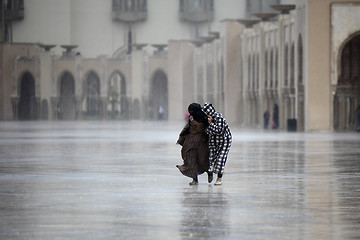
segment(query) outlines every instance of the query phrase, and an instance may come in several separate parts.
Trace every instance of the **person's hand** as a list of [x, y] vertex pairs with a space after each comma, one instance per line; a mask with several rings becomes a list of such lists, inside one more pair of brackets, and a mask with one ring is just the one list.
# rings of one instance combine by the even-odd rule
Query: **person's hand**
[[190, 115], [189, 118], [190, 121], [193, 121], [194, 120], [193, 116]]
[[213, 118], [210, 116], [208, 116], [208, 123], [210, 124], [211, 123]]

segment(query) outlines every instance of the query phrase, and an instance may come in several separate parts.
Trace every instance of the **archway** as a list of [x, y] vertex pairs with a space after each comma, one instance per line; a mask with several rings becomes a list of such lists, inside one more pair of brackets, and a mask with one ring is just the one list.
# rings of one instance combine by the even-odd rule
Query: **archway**
[[355, 113], [356, 109], [360, 102], [360, 35], [359, 33], [354, 36], [350, 37], [347, 41], [344, 42], [343, 47], [341, 51], [339, 64], [340, 64], [338, 80], [336, 91], [334, 99], [334, 129], [339, 131], [354, 130], [355, 128]]
[[69, 72], [65, 72], [62, 76], [60, 80], [60, 96], [58, 108], [58, 118], [62, 120], [75, 120], [76, 118], [75, 96], [75, 82], [73, 77]]
[[168, 81], [167, 77], [163, 71], [159, 70], [153, 74], [151, 81], [151, 83], [149, 101], [149, 107], [150, 105], [149, 114], [149, 118], [153, 120], [157, 119], [160, 120], [166, 120], [168, 117]]
[[83, 101], [83, 109], [85, 110], [84, 115], [85, 118], [96, 119], [100, 118], [101, 110], [100, 88], [100, 83], [99, 78], [95, 72], [90, 72], [85, 80], [84, 93], [85, 95]]
[[20, 95], [18, 109], [18, 119], [21, 120], [37, 120], [38, 118], [38, 112], [36, 99], [35, 94], [35, 80], [33, 76], [28, 72], [26, 72], [23, 76], [20, 81]]
[[128, 106], [126, 92], [126, 83], [125, 78], [122, 73], [116, 72], [111, 77], [109, 81], [108, 92], [108, 107], [107, 105], [108, 116], [113, 119], [129, 119]]

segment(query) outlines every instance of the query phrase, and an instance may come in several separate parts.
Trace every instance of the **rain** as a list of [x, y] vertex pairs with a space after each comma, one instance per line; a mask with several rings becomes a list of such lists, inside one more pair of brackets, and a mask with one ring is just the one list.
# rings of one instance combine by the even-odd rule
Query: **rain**
[[179, 146], [175, 144], [183, 122], [90, 122], [8, 122], [0, 125], [0, 196], [1, 200], [0, 239], [206, 239], [357, 239], [360, 235], [358, 221], [360, 205], [358, 149], [358, 139], [357, 134], [301, 133], [250, 131], [233, 127], [233, 143], [225, 170], [222, 187], [207, 183], [207, 174], [199, 175], [199, 186], [188, 186], [191, 179], [182, 175], [174, 165], [182, 163]]
[[[360, 2], [279, 0], [62, 0], [1, 0], [0, 37], [0, 239], [268, 239], [360, 239], [360, 164], [359, 160], [360, 102], [359, 56], [360, 50]], [[192, 178], [184, 176], [176, 166], [184, 163], [180, 145], [176, 144], [182, 129], [193, 119], [189, 117], [189, 104], [198, 103], [202, 106], [210, 101], [228, 124], [233, 138], [221, 183], [209, 182], [206, 173], [199, 175], [197, 184], [191, 185]], [[220, 120], [206, 117], [210, 124]]]

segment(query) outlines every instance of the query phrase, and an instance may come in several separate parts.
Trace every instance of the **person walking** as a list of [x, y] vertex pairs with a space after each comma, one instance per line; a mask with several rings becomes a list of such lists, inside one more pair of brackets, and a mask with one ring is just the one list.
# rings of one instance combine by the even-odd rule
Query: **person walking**
[[203, 173], [207, 171], [209, 167], [209, 160], [208, 137], [205, 132], [205, 128], [209, 125], [207, 120], [207, 116], [202, 112], [202, 108], [200, 104], [196, 103], [191, 103], [188, 108], [189, 116], [187, 123], [179, 135], [177, 143], [182, 146], [181, 153], [183, 160], [183, 165], [176, 165], [182, 174], [193, 179], [194, 180], [188, 184], [193, 185], [198, 185], [198, 175]]
[[159, 120], [163, 120], [164, 118], [164, 109], [162, 105], [161, 104], [158, 108], [158, 118]]
[[268, 109], [266, 109], [263, 115], [264, 119], [264, 129], [268, 129], [269, 121], [270, 117], [270, 113], [269, 113]]
[[279, 125], [279, 108], [277, 104], [274, 104], [273, 113], [272, 129], [278, 129]]
[[214, 185], [222, 185], [222, 179], [225, 166], [232, 141], [232, 137], [230, 129], [226, 120], [222, 114], [216, 111], [212, 104], [208, 102], [206, 102], [203, 107], [202, 110], [208, 117], [209, 126], [204, 130], [209, 136], [209, 163], [208, 178], [208, 182], [211, 183], [213, 179], [213, 173], [217, 174], [217, 179]]
[[356, 131], [359, 132], [360, 132], [360, 105], [359, 105], [356, 110], [355, 114], [356, 120]]

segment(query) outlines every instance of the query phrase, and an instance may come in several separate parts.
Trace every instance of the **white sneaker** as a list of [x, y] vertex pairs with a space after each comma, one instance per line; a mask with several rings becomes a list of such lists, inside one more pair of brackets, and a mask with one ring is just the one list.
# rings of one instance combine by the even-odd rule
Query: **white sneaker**
[[218, 180], [213, 184], [218, 186], [221, 185], [222, 185], [222, 180]]

